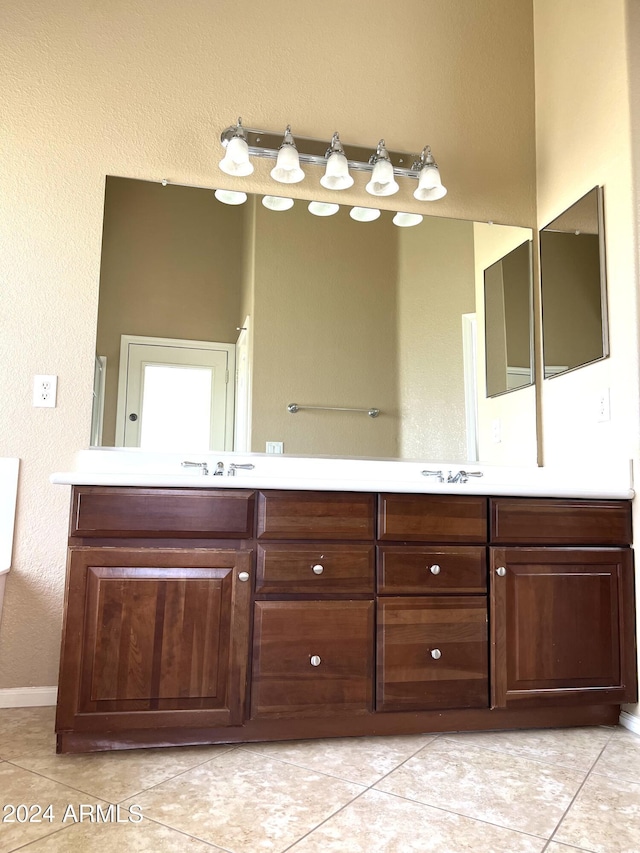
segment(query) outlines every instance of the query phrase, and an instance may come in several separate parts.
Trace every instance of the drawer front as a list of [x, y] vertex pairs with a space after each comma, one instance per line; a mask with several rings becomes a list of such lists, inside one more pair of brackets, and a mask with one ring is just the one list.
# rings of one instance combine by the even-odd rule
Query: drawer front
[[446, 543], [467, 542], [483, 543], [487, 541], [487, 512], [486, 499], [481, 497], [399, 494], [381, 494], [380, 499], [378, 517], [378, 539], [384, 540], [438, 542]]
[[374, 603], [370, 601], [335, 601], [277, 602], [255, 603], [253, 676], [252, 685], [252, 717], [329, 716], [346, 713], [369, 713], [372, 705], [374, 618]]
[[383, 545], [378, 547], [378, 570], [377, 587], [380, 594], [390, 595], [409, 594], [462, 594], [485, 593], [487, 586], [486, 548], [482, 546], [456, 546], [424, 547]]
[[352, 544], [305, 546], [269, 543], [257, 546], [256, 592], [267, 594], [309, 593], [316, 594], [329, 594], [374, 593], [374, 572], [375, 550], [373, 545]]
[[374, 495], [363, 493], [271, 491], [258, 493], [258, 539], [331, 540], [361, 540], [372, 539], [374, 535]]
[[561, 499], [493, 498], [490, 503], [491, 527], [491, 541], [497, 544], [594, 545], [631, 545], [631, 506], [629, 501], [586, 501]]
[[78, 487], [73, 489], [70, 536], [95, 537], [159, 537], [248, 538], [252, 537], [255, 493], [248, 490], [153, 489], [101, 487]]
[[463, 708], [485, 708], [489, 706], [487, 612], [485, 597], [439, 597], [381, 599], [378, 604], [378, 661], [376, 706], [378, 711], [429, 710]]

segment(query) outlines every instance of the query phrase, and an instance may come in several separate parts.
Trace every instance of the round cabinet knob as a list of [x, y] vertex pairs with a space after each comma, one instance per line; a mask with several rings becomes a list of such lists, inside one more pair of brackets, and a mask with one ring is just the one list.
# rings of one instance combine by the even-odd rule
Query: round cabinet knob
[[441, 572], [441, 568], [439, 565], [435, 564], [430, 567], [430, 571], [433, 575], [437, 575]]
[[239, 572], [238, 579], [243, 582], [244, 582], [248, 581], [250, 576], [248, 572]]
[[435, 660], [437, 660], [441, 658], [442, 654], [440, 650], [436, 648], [436, 649], [431, 650], [431, 657]]
[[506, 574], [506, 568], [504, 567], [498, 567], [496, 570], [496, 574], [500, 577], [504, 577]]
[[320, 665], [321, 664], [321, 660], [320, 656], [316, 655], [312, 655], [314, 656], [311, 656], [310, 661], [311, 665], [315, 667]]
[[317, 564], [312, 567], [313, 574], [320, 575], [323, 573], [324, 569], [323, 565], [319, 564]]

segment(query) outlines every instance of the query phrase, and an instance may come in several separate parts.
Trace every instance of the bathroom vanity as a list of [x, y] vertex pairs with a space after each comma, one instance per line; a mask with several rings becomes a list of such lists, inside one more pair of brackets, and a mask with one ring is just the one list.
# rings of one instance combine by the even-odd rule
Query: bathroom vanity
[[57, 721], [58, 751], [72, 752], [166, 745], [236, 742], [298, 738], [617, 723], [621, 703], [637, 701], [635, 614], [630, 499], [512, 496], [475, 483], [469, 494], [417, 484], [421, 491], [260, 488], [238, 478], [185, 487], [84, 484], [77, 476], [73, 485]]

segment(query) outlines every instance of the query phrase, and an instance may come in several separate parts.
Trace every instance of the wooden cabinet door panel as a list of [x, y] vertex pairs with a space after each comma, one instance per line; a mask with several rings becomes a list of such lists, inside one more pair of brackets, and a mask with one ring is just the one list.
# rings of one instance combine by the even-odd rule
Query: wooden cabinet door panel
[[552, 546], [556, 545], [571, 546], [624, 546], [632, 543], [631, 518], [631, 501], [605, 501], [533, 498], [492, 498], [490, 502], [491, 540], [494, 544]]
[[372, 539], [374, 535], [374, 495], [363, 493], [274, 491], [259, 492], [258, 507], [257, 539], [329, 540], [361, 540]]
[[636, 700], [633, 574], [631, 551], [623, 549], [494, 548], [491, 557], [493, 676], [493, 703], [498, 707], [514, 704], [619, 702]]
[[119, 729], [153, 726], [206, 725], [237, 725], [243, 720], [248, 654], [250, 583], [238, 580], [239, 573], [251, 571], [251, 552], [173, 549], [71, 548], [70, 553], [65, 634], [63, 638], [58, 729], [104, 727], [106, 718]]
[[310, 601], [304, 602], [260, 601], [255, 604], [252, 697], [252, 717], [269, 716], [328, 716], [344, 713], [365, 713], [371, 711], [372, 699], [374, 624], [374, 601]]
[[383, 594], [461, 594], [486, 593], [487, 581], [486, 548], [482, 546], [454, 546], [426, 547], [385, 545], [378, 547], [378, 593]]
[[257, 547], [256, 592], [263, 594], [351, 594], [356, 593], [373, 594], [375, 586], [374, 579], [375, 550], [373, 544], [325, 544], [313, 546], [268, 543]]
[[424, 710], [489, 707], [487, 604], [485, 596], [433, 597], [404, 597], [381, 599], [378, 603], [377, 711]]
[[487, 498], [472, 496], [455, 496], [404, 494], [381, 494], [378, 513], [378, 539], [383, 540], [437, 542], [442, 543], [455, 543], [459, 542], [482, 543], [487, 542]]

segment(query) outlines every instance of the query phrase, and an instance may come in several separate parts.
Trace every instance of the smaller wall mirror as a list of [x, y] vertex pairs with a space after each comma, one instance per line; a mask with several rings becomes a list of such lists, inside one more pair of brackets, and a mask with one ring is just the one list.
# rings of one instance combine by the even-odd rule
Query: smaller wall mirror
[[540, 231], [544, 368], [544, 377], [549, 378], [609, 356], [607, 317], [606, 278], [603, 203], [602, 187], [596, 187]]
[[530, 385], [534, 382], [533, 359], [532, 311], [532, 263], [531, 242], [527, 241], [484, 270], [484, 288], [486, 344], [485, 348], [487, 397], [492, 397]]

